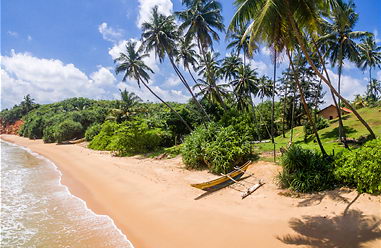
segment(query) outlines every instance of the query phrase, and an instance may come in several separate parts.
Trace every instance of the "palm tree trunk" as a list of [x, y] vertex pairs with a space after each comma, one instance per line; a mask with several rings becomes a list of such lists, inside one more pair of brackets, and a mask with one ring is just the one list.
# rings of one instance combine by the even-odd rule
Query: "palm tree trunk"
[[332, 85], [318, 70], [311, 59], [306, 48], [304, 41], [295, 21], [292, 16], [290, 9], [288, 9], [288, 19], [295, 34], [295, 36], [308, 62], [314, 71], [327, 85], [338, 98], [342, 100], [345, 105], [355, 114], [359, 121], [363, 124], [370, 134], [371, 139], [376, 139], [376, 135], [368, 124], [361, 116], [357, 111], [345, 98], [340, 95]]
[[282, 124], [282, 134], [284, 139], [285, 137], [285, 123], [286, 107], [287, 101], [286, 103], [287, 95], [287, 90], [288, 88], [286, 87], [284, 96], [283, 109]]
[[307, 117], [311, 124], [317, 141], [320, 149], [323, 155], [323, 156], [327, 156], [327, 154], [321, 142], [319, 135], [317, 131], [316, 125], [312, 118], [311, 114], [308, 108], [305, 98], [304, 93], [298, 79], [298, 74], [295, 69], [294, 66], [289, 50], [287, 48], [286, 52], [287, 52], [288, 59], [289, 57], [291, 67], [295, 75], [295, 81], [299, 91], [301, 100], [303, 104], [304, 110], [307, 116]]
[[296, 90], [294, 86], [293, 89], [294, 87], [293, 92], [293, 98], [292, 107], [291, 122], [291, 127], [290, 140], [290, 144], [292, 144], [293, 135], [294, 127], [294, 122], [295, 110], [295, 106]]
[[275, 116], [274, 117], [275, 107], [275, 94], [276, 76], [276, 68], [277, 56], [277, 52], [275, 48], [274, 51], [274, 61], [273, 76], [273, 80], [272, 99], [272, 106], [271, 125], [271, 138], [273, 145], [273, 158], [275, 163], [276, 161], [276, 150], [274, 138], [275, 132], [274, 122]]
[[[336, 106], [338, 112], [339, 120], [339, 139], [343, 144], [344, 142], [344, 146], [347, 148], [346, 140], [344, 132], [344, 128], [342, 118], [342, 113], [341, 109], [340, 98], [338, 99], [338, 103]], [[341, 94], [341, 81], [342, 69], [342, 65], [343, 63], [341, 53], [343, 52], [340, 52], [340, 57], [338, 73], [339, 73], [338, 78], [338, 93]]]
[[191, 127], [188, 124], [181, 116], [177, 111], [176, 111], [167, 103], [154, 92], [144, 81], [139, 78], [138, 79], [138, 85], [141, 82], [149, 91], [165, 105], [173, 112], [175, 113], [184, 124], [189, 131], [191, 132], [193, 131]]
[[[184, 85], [190, 93], [192, 97], [200, 111], [204, 114], [208, 121], [210, 122], [210, 119], [208, 115], [195, 96], [189, 85], [184, 77], [180, 71], [175, 64], [173, 60], [172, 56], [168, 55], [171, 63], [176, 73]], [[204, 121], [204, 125], [206, 126], [206, 124]]]
[[[347, 143], [346, 141], [346, 137], [342, 120], [342, 114], [340, 104], [339, 105], [334, 94], [332, 90], [331, 89], [331, 94], [338, 114], [339, 128], [339, 136], [340, 142], [342, 142], [343, 143], [345, 148], [349, 148]], [[324, 62], [322, 59], [323, 58], [320, 53], [321, 52], [317, 49], [317, 45], [315, 41], [314, 40], [314, 44], [317, 50], [317, 52], [320, 62], [321, 63], [323, 67], [323, 71], [324, 71], [327, 78], [330, 83], [331, 81], [329, 75]], [[340, 69], [339, 78], [339, 82], [340, 80], [341, 75], [341, 71]], [[341, 128], [341, 134], [340, 131], [340, 126]]]
[[[201, 45], [199, 38], [197, 38], [198, 46], [201, 53], [202, 53], [206, 68], [207, 72], [208, 77], [209, 76], [210, 70], [209, 65], [206, 60], [206, 55], [204, 50]], [[218, 90], [216, 84], [215, 86], [215, 82], [212, 80], [211, 79], [212, 86], [217, 90], [215, 90], [217, 94], [217, 98], [218, 98], [221, 104], [225, 111], [227, 110], [227, 108], [223, 100], [221, 95]], [[208, 80], [208, 78], [205, 79]]]

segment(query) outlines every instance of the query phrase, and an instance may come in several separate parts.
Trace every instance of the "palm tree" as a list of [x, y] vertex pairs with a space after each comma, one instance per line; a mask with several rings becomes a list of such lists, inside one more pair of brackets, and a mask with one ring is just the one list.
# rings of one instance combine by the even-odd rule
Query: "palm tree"
[[149, 21], [142, 24], [142, 41], [143, 39], [142, 45], [147, 52], [154, 50], [155, 54], [159, 59], [160, 63], [164, 61], [165, 55], [167, 55], [169, 59], [171, 64], [179, 78], [191, 95], [194, 101], [202, 113], [209, 119], [209, 118], [205, 111], [196, 98], [191, 88], [177, 66], [176, 65], [174, 60], [176, 56], [177, 52], [176, 47], [176, 41], [179, 37], [179, 33], [176, 25], [174, 16], [165, 16], [158, 13], [158, 8], [156, 5], [152, 10], [152, 15]]
[[374, 79], [368, 84], [367, 89], [367, 99], [371, 101], [372, 102], [376, 102], [379, 98], [379, 94], [381, 94], [381, 82], [376, 79]]
[[242, 64], [235, 69], [237, 76], [229, 83], [233, 85], [238, 107], [238, 109], [243, 110], [248, 110], [250, 106], [253, 106], [251, 95], [252, 94], [256, 95], [258, 91], [257, 84], [258, 79], [257, 74], [253, 69]]
[[239, 56], [242, 50], [243, 54], [243, 62], [246, 66], [246, 57], [250, 58], [252, 55], [253, 51], [257, 50], [258, 48], [257, 44], [255, 44], [252, 40], [250, 43], [250, 36], [245, 34], [248, 26], [247, 22], [242, 24], [240, 23], [237, 28], [234, 29], [234, 31], [229, 31], [227, 35], [227, 39], [230, 39], [231, 41], [227, 46], [227, 48], [232, 49], [236, 52], [237, 56]]
[[[326, 48], [325, 55], [328, 56], [331, 62], [332, 66], [338, 65], [338, 93], [341, 94], [341, 82], [342, 70], [344, 59], [347, 59], [354, 62], [358, 60], [359, 55], [358, 46], [356, 43], [356, 39], [364, 38], [370, 34], [368, 32], [358, 31], [352, 31], [358, 19], [358, 14], [354, 11], [355, 5], [351, 0], [347, 4], [341, 0], [337, 0], [337, 5], [332, 10], [330, 17], [332, 20], [331, 22], [325, 21], [324, 24], [324, 31], [328, 33], [317, 40], [318, 44], [325, 43], [324, 46]], [[343, 142], [346, 147], [345, 135], [341, 115], [340, 98], [336, 106], [339, 116], [339, 139], [343, 141]]]
[[[347, 107], [351, 110], [370, 133], [371, 138], [375, 138], [375, 134], [368, 124], [350, 103], [338, 93], [331, 83], [329, 79], [322, 74], [312, 60], [308, 48], [306, 40], [306, 33], [312, 39], [312, 43], [316, 46], [315, 38], [320, 30], [321, 16], [321, 12], [329, 13], [331, 8], [336, 4], [336, 0], [317, 0], [313, 1], [307, 0], [261, 0], [255, 1], [235, 0], [238, 9], [233, 18], [230, 26], [234, 26], [243, 22], [252, 21], [246, 33], [250, 33], [250, 39], [257, 40], [265, 40], [267, 34], [274, 34], [272, 30], [283, 29], [283, 35], [275, 36], [277, 44], [277, 46], [286, 47], [289, 49], [294, 48], [297, 43], [311, 67], [317, 75]], [[320, 63], [324, 64], [323, 57], [319, 55]]]
[[381, 46], [377, 46], [376, 42], [375, 41], [374, 36], [370, 36], [363, 39], [362, 38], [362, 42], [359, 46], [360, 50], [360, 57], [358, 65], [363, 70], [364, 70], [369, 67], [369, 83], [371, 83], [372, 79], [372, 74], [371, 76], [372, 68], [378, 67], [381, 68]]
[[139, 87], [143, 84], [150, 92], [172, 111], [175, 113], [184, 124], [191, 133], [192, 129], [188, 124], [174, 109], [154, 92], [148, 85], [149, 79], [150, 79], [149, 72], [154, 73], [153, 70], [144, 63], [143, 58], [150, 56], [146, 53], [143, 53], [142, 48], [136, 48], [136, 42], [129, 41], [126, 45], [126, 53], [120, 53], [120, 56], [113, 62], [118, 63], [116, 67], [116, 74], [123, 72], [124, 74], [122, 81], [126, 81], [128, 77], [136, 80]]
[[24, 96], [23, 100], [20, 104], [22, 108], [22, 113], [23, 111], [24, 115], [26, 114], [34, 108], [35, 103], [33, 98], [31, 98], [30, 94], [26, 94], [28, 95]]
[[[196, 39], [198, 46], [199, 50], [203, 57], [204, 61], [207, 61], [207, 51], [210, 46], [212, 49], [213, 40], [219, 41], [219, 36], [217, 32], [218, 31], [222, 32], [226, 29], [223, 23], [223, 18], [221, 14], [222, 5], [218, 1], [212, 0], [183, 0], [182, 3], [186, 6], [186, 10], [178, 12], [174, 12], [183, 23], [180, 26], [180, 30], [185, 30], [185, 38], [189, 40]], [[206, 64], [206, 71], [212, 70], [209, 66], [209, 64]], [[219, 102], [223, 102], [221, 95], [218, 94]], [[211, 80], [211, 83], [215, 82], [215, 80]], [[213, 87], [217, 87], [216, 85], [212, 85]], [[223, 107], [226, 108], [226, 107], [223, 103]], [[219, 94], [218, 90], [215, 91]]]
[[237, 77], [237, 72], [238, 72], [237, 68], [241, 65], [242, 65], [242, 60], [239, 56], [232, 54], [230, 56], [226, 56], [223, 60], [221, 68], [221, 71], [225, 79], [226, 80], [230, 80]]
[[272, 80], [270, 79], [266, 76], [261, 76], [263, 77], [259, 78], [257, 87], [258, 89], [257, 96], [259, 96], [260, 97], [262, 102], [264, 97], [269, 97], [271, 96], [273, 91], [273, 87]]

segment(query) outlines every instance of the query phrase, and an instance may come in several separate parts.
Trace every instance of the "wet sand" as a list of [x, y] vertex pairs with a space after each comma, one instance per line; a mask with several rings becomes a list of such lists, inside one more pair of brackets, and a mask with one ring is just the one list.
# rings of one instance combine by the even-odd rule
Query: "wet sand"
[[299, 195], [291, 194], [287, 191], [279, 189], [274, 182], [274, 178], [281, 168], [271, 163], [265, 162], [253, 163], [248, 171], [256, 175], [246, 179], [247, 186], [261, 178], [266, 184], [242, 201], [239, 192], [243, 187], [236, 185], [194, 200], [204, 192], [188, 185], [217, 177], [204, 171], [189, 171], [184, 169], [180, 158], [158, 160], [136, 157], [113, 158], [108, 152], [93, 151], [80, 145], [67, 145], [45, 144], [40, 140], [32, 140], [12, 135], [1, 135], [2, 139], [29, 148], [53, 161], [62, 172], [62, 183], [67, 185], [71, 193], [86, 201], [88, 206], [96, 213], [110, 216], [136, 248], [207, 247], [294, 247], [298, 246], [311, 247], [381, 247], [381, 197], [366, 194], [358, 195], [355, 191], [344, 188], [317, 194]]

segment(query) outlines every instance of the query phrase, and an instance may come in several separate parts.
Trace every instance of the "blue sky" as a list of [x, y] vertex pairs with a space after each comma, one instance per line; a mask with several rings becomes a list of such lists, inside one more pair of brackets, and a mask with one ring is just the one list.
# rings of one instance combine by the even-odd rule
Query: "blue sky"
[[[156, 100], [147, 90], [138, 88], [134, 81], [121, 82], [121, 77], [115, 75], [113, 60], [119, 53], [123, 47], [125, 40], [140, 38], [139, 24], [148, 18], [150, 8], [157, 4], [162, 13], [167, 14], [182, 9], [181, 0], [83, 0], [79, 1], [71, 0], [36, 0], [32, 1], [22, 0], [1, 1], [1, 108], [8, 108], [21, 101], [23, 96], [30, 94], [38, 103], [48, 103], [74, 96], [81, 96], [99, 99], [114, 99], [119, 97], [118, 88], [125, 88], [136, 93], [145, 100]], [[164, 99], [185, 102], [189, 96], [175, 75], [171, 67], [167, 63], [161, 64], [152, 56], [146, 62], [154, 69], [155, 73], [152, 77], [152, 86]], [[357, 12], [361, 15], [355, 30], [363, 30], [377, 33], [377, 39], [381, 39], [381, 0], [356, 0]], [[352, 98], [354, 94], [364, 93], [366, 86], [368, 74], [360, 71], [348, 62], [344, 67], [343, 90], [344, 97]], [[271, 76], [272, 68], [268, 50], [263, 47], [251, 63], [257, 68], [259, 73]], [[233, 0], [222, 1], [225, 24], [228, 24], [234, 12]], [[224, 33], [221, 36], [221, 41], [213, 46], [223, 55], [227, 53]], [[381, 73], [379, 69], [372, 74], [381, 81]], [[332, 73], [333, 81], [337, 75], [334, 67]], [[286, 66], [281, 64], [279, 72]], [[328, 95], [326, 103], [330, 103]]]

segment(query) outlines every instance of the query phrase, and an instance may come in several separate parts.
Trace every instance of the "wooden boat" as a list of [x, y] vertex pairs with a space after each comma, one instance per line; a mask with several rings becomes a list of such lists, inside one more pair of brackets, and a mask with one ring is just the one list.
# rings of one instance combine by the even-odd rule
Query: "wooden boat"
[[191, 186], [206, 191], [212, 191], [220, 189], [232, 184], [236, 181], [240, 179], [247, 169], [251, 163], [251, 161], [248, 161], [242, 166], [231, 172], [216, 179], [207, 182], [196, 184], [191, 184]]

